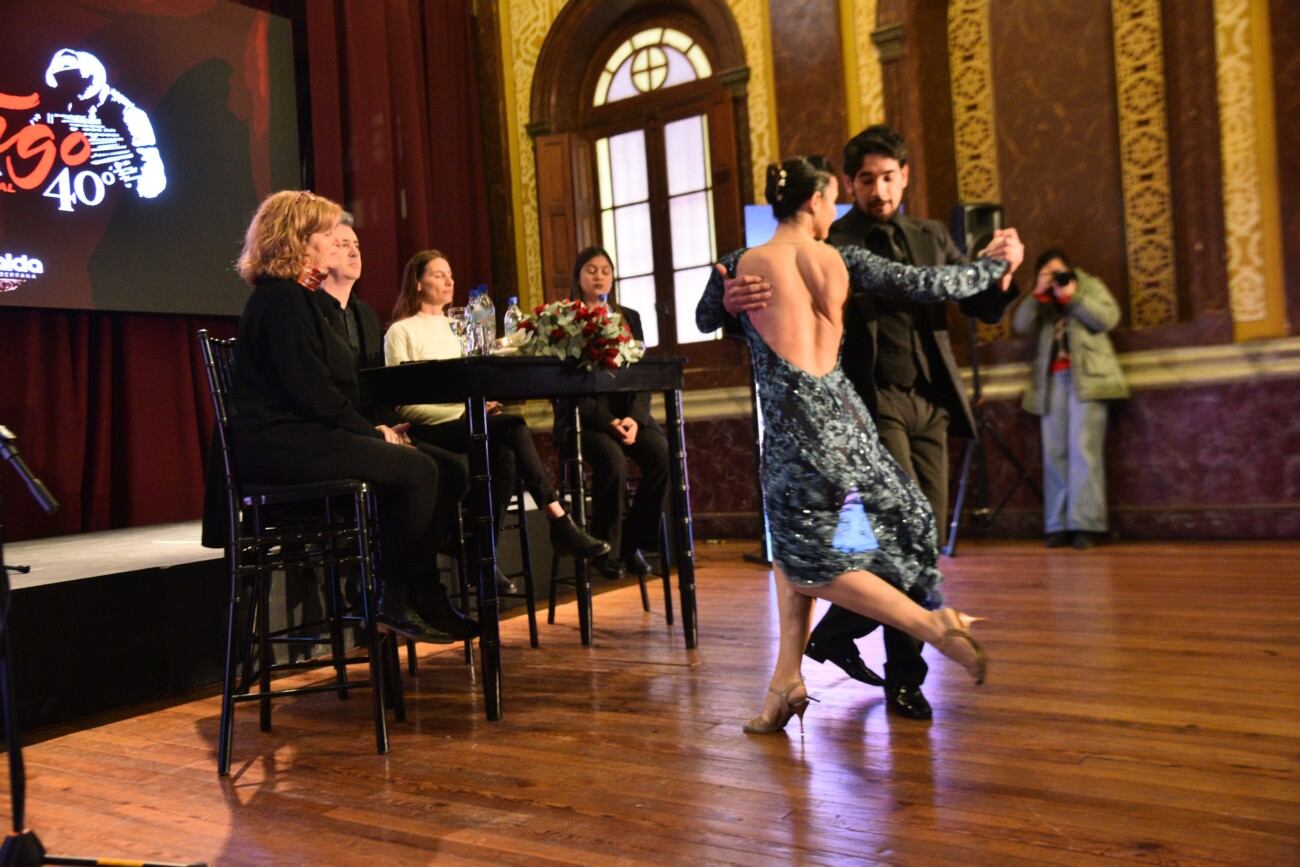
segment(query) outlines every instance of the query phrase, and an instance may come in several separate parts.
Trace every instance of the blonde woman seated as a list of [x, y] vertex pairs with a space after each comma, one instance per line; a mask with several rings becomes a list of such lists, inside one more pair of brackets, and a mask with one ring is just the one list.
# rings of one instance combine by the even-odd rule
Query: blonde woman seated
[[[526, 489], [549, 517], [551, 544], [578, 557], [590, 558], [608, 554], [610, 545], [579, 528], [562, 507], [553, 482], [537, 452], [532, 435], [523, 417], [501, 412], [499, 403], [488, 402], [488, 428], [491, 468], [492, 494], [497, 528], [516, 483], [516, 473], [521, 471]], [[461, 357], [462, 347], [444, 312], [453, 297], [455, 283], [450, 263], [440, 251], [430, 249], [417, 253], [406, 263], [391, 325], [385, 337], [385, 361], [390, 366], [408, 362]], [[465, 456], [470, 451], [469, 428], [463, 404], [428, 404], [398, 406], [398, 413], [413, 424], [408, 433], [413, 438]]]

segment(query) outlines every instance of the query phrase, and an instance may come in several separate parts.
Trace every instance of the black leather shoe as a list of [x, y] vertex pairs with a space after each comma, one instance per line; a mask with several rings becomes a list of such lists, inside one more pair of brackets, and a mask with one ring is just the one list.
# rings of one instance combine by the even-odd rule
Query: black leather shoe
[[633, 549], [630, 551], [625, 551], [623, 558], [629, 573], [639, 578], [644, 578], [650, 575], [653, 571], [650, 565], [644, 557], [639, 549]]
[[885, 686], [887, 701], [887, 707], [890, 712], [909, 719], [920, 720], [932, 720], [932, 709], [922, 692], [919, 685], [911, 684], [890, 684]]
[[442, 584], [436, 583], [431, 586], [418, 588], [414, 594], [413, 607], [422, 620], [430, 626], [435, 634], [446, 635], [446, 641], [454, 642], [477, 638], [481, 633], [478, 623], [465, 615], [452, 605]]
[[1064, 547], [1070, 544], [1070, 534], [1067, 532], [1058, 532], [1048, 533], [1045, 537], [1045, 548], [1057, 548]]
[[1085, 550], [1090, 549], [1096, 546], [1098, 541], [1098, 534], [1082, 531], [1077, 531], [1072, 535], [1071, 542], [1071, 546], [1076, 550]]
[[611, 558], [606, 555], [602, 555], [593, 559], [591, 564], [597, 575], [607, 580], [616, 581], [625, 577], [625, 571], [622, 562]]
[[519, 592], [515, 581], [506, 575], [498, 568], [495, 572], [495, 580], [498, 595], [512, 595]]
[[585, 558], [597, 557], [610, 553], [610, 544], [592, 536], [576, 525], [570, 515], [566, 514], [561, 517], [551, 519], [550, 538], [554, 547], [567, 553]]
[[808, 657], [820, 663], [830, 661], [844, 671], [849, 677], [871, 686], [884, 686], [884, 679], [865, 665], [856, 647], [851, 641], [835, 642], [824, 642], [810, 641], [805, 652]]
[[421, 642], [441, 644], [454, 643], [461, 640], [435, 628], [427, 622], [408, 604], [386, 594], [380, 598], [377, 620], [381, 631], [387, 631], [408, 639]]

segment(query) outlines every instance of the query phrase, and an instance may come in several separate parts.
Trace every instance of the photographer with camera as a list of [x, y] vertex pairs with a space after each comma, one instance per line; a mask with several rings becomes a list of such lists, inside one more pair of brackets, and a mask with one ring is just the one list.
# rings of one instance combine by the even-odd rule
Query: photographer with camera
[[1016, 334], [1037, 337], [1032, 372], [1021, 406], [1041, 418], [1044, 476], [1044, 523], [1046, 547], [1061, 547], [1069, 543], [1079, 550], [1093, 547], [1108, 528], [1105, 490], [1104, 445], [1108, 400], [1128, 398], [1129, 392], [1108, 333], [1120, 322], [1120, 309], [1102, 280], [1072, 266], [1063, 250], [1050, 248], [1037, 258], [1035, 291], [1016, 308], [1011, 324]]

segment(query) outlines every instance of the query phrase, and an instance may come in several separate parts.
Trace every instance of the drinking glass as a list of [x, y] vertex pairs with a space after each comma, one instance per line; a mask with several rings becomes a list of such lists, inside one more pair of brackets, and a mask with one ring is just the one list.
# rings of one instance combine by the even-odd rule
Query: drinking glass
[[470, 355], [468, 320], [466, 316], [466, 307], [447, 307], [446, 313], [451, 329], [459, 340], [463, 356]]

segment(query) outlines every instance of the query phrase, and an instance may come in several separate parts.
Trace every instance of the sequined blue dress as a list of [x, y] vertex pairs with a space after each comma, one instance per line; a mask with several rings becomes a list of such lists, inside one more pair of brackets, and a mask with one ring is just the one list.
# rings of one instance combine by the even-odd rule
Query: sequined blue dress
[[[831, 373], [818, 377], [794, 366], [769, 347], [744, 315], [740, 324], [750, 349], [764, 433], [760, 467], [775, 559], [790, 580], [804, 585], [823, 585], [844, 572], [867, 569], [905, 591], [917, 587], [924, 590], [932, 607], [941, 603], [934, 513], [920, 490], [882, 445], [868, 409], [837, 362]], [[849, 270], [851, 289], [924, 302], [958, 300], [988, 289], [1006, 271], [1006, 262], [984, 259], [968, 265], [920, 268], [889, 261], [858, 247], [839, 248]], [[723, 279], [715, 271], [697, 308], [697, 324], [705, 332], [724, 325]], [[732, 275], [743, 250], [723, 256], [722, 263]]]

